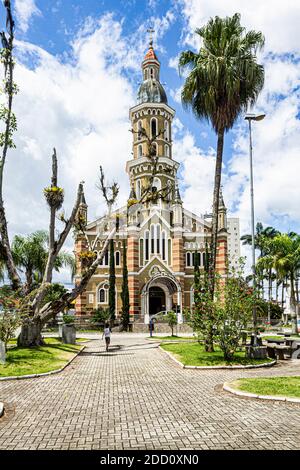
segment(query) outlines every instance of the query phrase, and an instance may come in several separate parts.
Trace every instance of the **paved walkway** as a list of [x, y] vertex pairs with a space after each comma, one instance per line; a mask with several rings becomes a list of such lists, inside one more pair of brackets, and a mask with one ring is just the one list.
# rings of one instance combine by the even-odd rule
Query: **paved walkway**
[[103, 353], [104, 345], [98, 340], [91, 341], [84, 352], [62, 373], [42, 378], [7, 382], [0, 382], [0, 399], [7, 405], [7, 413], [0, 421], [0, 449], [197, 449], [300, 449], [300, 405], [260, 401], [236, 397], [222, 391], [220, 385], [224, 382], [241, 376], [299, 374], [300, 366], [281, 365], [271, 369], [240, 371], [202, 371], [182, 369], [141, 335], [120, 335], [114, 334], [111, 353]]

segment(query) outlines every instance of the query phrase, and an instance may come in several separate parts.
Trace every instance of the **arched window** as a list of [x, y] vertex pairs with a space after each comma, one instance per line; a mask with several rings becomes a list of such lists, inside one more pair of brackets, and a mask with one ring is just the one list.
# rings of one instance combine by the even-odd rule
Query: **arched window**
[[138, 157], [142, 157], [143, 153], [143, 148], [141, 143], [139, 146], [138, 144]]
[[157, 120], [156, 118], [152, 118], [151, 121], [151, 138], [154, 138], [157, 134]]
[[148, 78], [148, 71], [146, 68], [145, 73], [145, 80], [149, 79]]
[[169, 141], [170, 140], [169, 133], [169, 124], [167, 120], [165, 120], [164, 123], [164, 136], [165, 140]]
[[137, 137], [138, 135], [138, 140], [141, 140], [141, 136], [142, 137], [140, 133], [140, 132], [142, 128], [142, 122], [140, 119], [138, 122], [138, 132]]
[[168, 157], [169, 157], [169, 146], [167, 145], [165, 145], [165, 156]]
[[154, 77], [154, 70], [151, 66], [150, 71], [150, 78], [153, 79]]
[[152, 144], [154, 151], [154, 155], [157, 156], [158, 154], [158, 146], [156, 142], [153, 142]]
[[186, 254], [186, 266], [189, 267], [191, 266], [191, 254], [192, 253], [188, 252]]
[[98, 303], [103, 304], [107, 304], [108, 302], [108, 291], [109, 287], [107, 283], [103, 284], [102, 284], [98, 290]]
[[115, 262], [116, 266], [120, 266], [120, 252], [118, 251], [116, 251], [115, 256]]
[[105, 303], [105, 289], [103, 288], [102, 287], [99, 291], [99, 303]]

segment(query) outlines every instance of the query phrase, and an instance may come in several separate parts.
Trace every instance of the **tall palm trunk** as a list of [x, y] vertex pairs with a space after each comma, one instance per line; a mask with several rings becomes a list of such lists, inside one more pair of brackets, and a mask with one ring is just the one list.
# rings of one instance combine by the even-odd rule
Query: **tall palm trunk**
[[[218, 132], [217, 151], [215, 173], [213, 199], [212, 225], [211, 246], [211, 253], [209, 267], [209, 287], [212, 300], [214, 298], [215, 284], [216, 262], [217, 248], [218, 226], [219, 197], [220, 193], [222, 162], [224, 142], [224, 128]], [[209, 330], [205, 343], [205, 348], [207, 352], [214, 352], [213, 340], [214, 336], [213, 331], [213, 319], [211, 318]]]
[[218, 233], [218, 222], [219, 200], [221, 182], [222, 162], [224, 142], [224, 128], [218, 132], [217, 153], [215, 171], [214, 185], [213, 200], [212, 223], [211, 253], [210, 262], [210, 275], [211, 281], [210, 286], [212, 298], [214, 295], [214, 289], [215, 285], [214, 278], [214, 274], [216, 270], [217, 241]]

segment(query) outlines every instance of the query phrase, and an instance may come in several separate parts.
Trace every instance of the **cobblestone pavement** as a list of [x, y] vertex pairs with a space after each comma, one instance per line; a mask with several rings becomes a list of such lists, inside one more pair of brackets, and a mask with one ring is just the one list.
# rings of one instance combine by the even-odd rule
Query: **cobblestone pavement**
[[64, 372], [46, 377], [16, 381], [0, 382], [0, 400], [6, 404], [6, 414], [0, 421], [0, 449], [207, 449], [300, 449], [300, 405], [261, 401], [236, 397], [221, 390], [221, 383], [241, 376], [280, 375], [295, 375], [300, 373], [300, 363], [281, 365], [268, 369], [241, 371], [210, 371], [184, 370], [175, 363], [141, 335], [128, 335], [114, 334], [111, 351], [105, 354], [103, 342], [96, 340], [89, 342], [86, 348]]

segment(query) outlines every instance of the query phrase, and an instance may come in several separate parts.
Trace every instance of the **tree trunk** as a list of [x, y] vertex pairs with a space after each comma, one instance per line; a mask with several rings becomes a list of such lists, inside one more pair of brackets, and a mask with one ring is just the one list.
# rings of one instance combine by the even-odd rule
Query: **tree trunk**
[[296, 298], [294, 284], [294, 277], [293, 273], [291, 273], [290, 278], [290, 298], [291, 316], [292, 330], [292, 334], [297, 334], [298, 325], [297, 324], [297, 315], [296, 302]]
[[272, 272], [273, 271], [269, 270], [268, 277], [268, 323], [270, 326], [271, 322], [271, 304], [272, 286]]
[[211, 250], [210, 265], [209, 273], [210, 275], [210, 285], [211, 295], [213, 299], [214, 293], [214, 288], [215, 286], [214, 277], [216, 266], [217, 241], [218, 233], [218, 221], [219, 201], [221, 181], [222, 163], [223, 150], [224, 142], [224, 130], [220, 130], [218, 133], [217, 151], [214, 184], [213, 201], [212, 224]]
[[1, 194], [0, 195], [0, 231], [2, 243], [1, 249], [5, 264], [7, 268], [8, 276], [11, 282], [13, 290], [18, 290], [21, 286], [21, 281], [13, 260], [11, 250], [8, 233], [7, 223], [3, 201]]
[[45, 344], [41, 333], [43, 325], [39, 317], [33, 317], [35, 318], [30, 318], [23, 321], [21, 332], [18, 338], [17, 343], [19, 347], [34, 347], [41, 346]]

